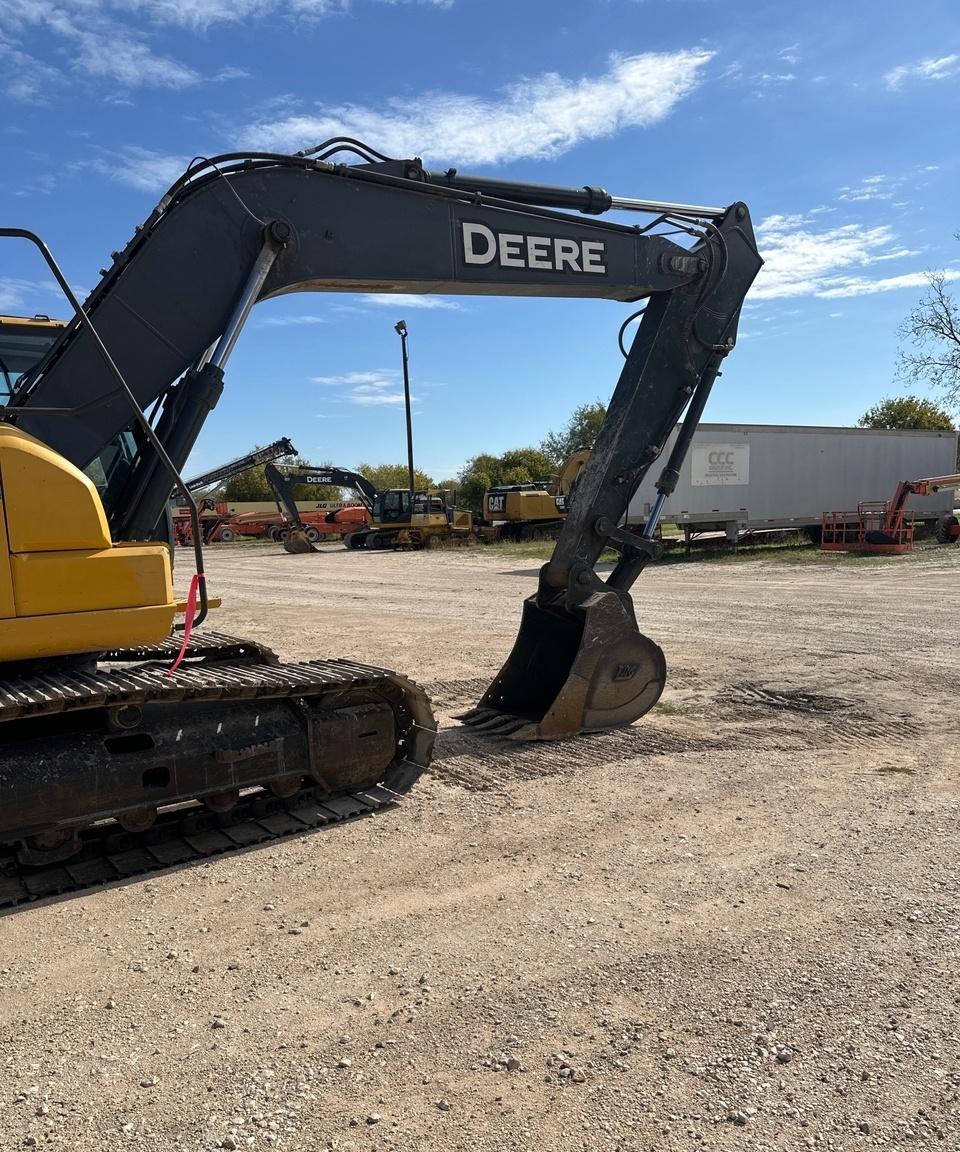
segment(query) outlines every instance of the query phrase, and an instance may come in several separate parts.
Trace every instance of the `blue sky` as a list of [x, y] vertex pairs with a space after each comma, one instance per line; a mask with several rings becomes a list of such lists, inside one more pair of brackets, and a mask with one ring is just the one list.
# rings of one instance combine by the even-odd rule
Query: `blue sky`
[[[939, 267], [960, 278], [957, 125], [960, 108], [960, 18], [955, 0], [806, 0], [215, 0], [0, 0], [0, 129], [5, 159], [0, 176], [0, 219], [43, 234], [74, 285], [86, 290], [192, 156], [252, 147], [294, 151], [342, 131], [393, 155], [422, 155], [427, 165], [564, 185], [599, 184], [618, 195], [715, 204], [743, 199], [750, 205], [766, 265], [746, 306], [740, 341], [714, 391], [705, 418], [720, 421], [844, 424], [895, 386], [896, 326], [922, 293], [924, 270]], [[276, 436], [289, 435], [305, 456], [349, 466], [404, 458], [396, 319], [409, 323], [418, 465], [443, 480], [473, 454], [536, 443], [579, 403], [610, 395], [620, 366], [615, 334], [629, 307], [604, 302], [296, 295], [258, 306], [230, 361], [225, 394], [202, 434], [190, 468], [205, 468]], [[0, 270], [0, 310], [63, 314], [64, 308], [30, 250], [6, 240]]]

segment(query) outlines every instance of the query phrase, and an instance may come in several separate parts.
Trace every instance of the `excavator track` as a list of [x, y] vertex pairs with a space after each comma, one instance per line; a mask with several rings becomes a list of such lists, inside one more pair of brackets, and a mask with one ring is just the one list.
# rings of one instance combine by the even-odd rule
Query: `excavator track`
[[396, 802], [430, 763], [436, 727], [426, 694], [406, 678], [384, 669], [342, 659], [283, 665], [272, 651], [255, 643], [212, 632], [195, 636], [175, 672], [170, 667], [181, 645], [175, 636], [160, 644], [106, 652], [86, 666], [39, 671], [0, 681], [0, 907], [102, 883], [369, 813]]
[[393, 790], [377, 786], [360, 792], [331, 795], [318, 788], [303, 788], [293, 797], [281, 799], [259, 790], [241, 799], [236, 808], [225, 814], [213, 813], [196, 804], [162, 813], [148, 833], [129, 834], [114, 823], [101, 824], [84, 832], [82, 852], [64, 863], [38, 867], [22, 866], [12, 851], [0, 849], [0, 911], [49, 897], [79, 893], [89, 889], [120, 882], [154, 872], [302, 834], [325, 826], [357, 819], [397, 805], [403, 797]]

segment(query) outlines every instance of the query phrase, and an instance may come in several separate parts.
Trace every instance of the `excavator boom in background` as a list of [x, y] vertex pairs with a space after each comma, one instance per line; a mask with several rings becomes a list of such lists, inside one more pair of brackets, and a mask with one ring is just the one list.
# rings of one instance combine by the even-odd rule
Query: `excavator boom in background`
[[[170, 188], [81, 305], [39, 236], [13, 227], [0, 232], [35, 244], [75, 312], [39, 363], [18, 379], [0, 422], [0, 468], [6, 516], [0, 559], [0, 721], [6, 741], [0, 768], [0, 837], [26, 865], [74, 858], [107, 819], [138, 835], [189, 799], [221, 815], [254, 789], [311, 810], [376, 788], [405, 789], [429, 761], [435, 727], [425, 695], [401, 675], [343, 660], [283, 665], [258, 645], [210, 634], [190, 635], [209, 607], [196, 505], [179, 474], [222, 391], [226, 366], [255, 302], [293, 291], [436, 293], [647, 301], [606, 414], [537, 592], [526, 603], [514, 650], [469, 720], [482, 728], [526, 739], [547, 739], [631, 723], [653, 705], [665, 684], [664, 654], [638, 628], [629, 589], [659, 548], [653, 530], [724, 358], [734, 346], [741, 305], [761, 265], [747, 208], [668, 203], [612, 196], [599, 187], [564, 188], [427, 170], [418, 159], [390, 160], [356, 141], [339, 138], [301, 155], [245, 153], [198, 160]], [[186, 604], [174, 598], [166, 511], [173, 488], [192, 511], [194, 573]], [[617, 528], [628, 502], [685, 410], [682, 429], [658, 483], [660, 496], [641, 537]], [[594, 569], [607, 546], [620, 556], [605, 582]], [[602, 218], [610, 211], [644, 217], [641, 225]], [[176, 614], [186, 616], [183, 635], [170, 637]]]
[[[295, 455], [296, 450], [289, 438], [283, 438], [261, 448], [256, 448], [244, 455], [185, 481], [186, 489], [200, 498], [198, 509], [200, 516], [203, 543], [220, 542], [229, 542], [235, 539], [235, 534], [230, 525], [230, 514], [221, 503], [219, 511], [216, 503], [203, 493], [211, 488], [262, 464], [266, 464], [284, 456]], [[174, 537], [179, 545], [190, 542], [191, 532], [190, 508], [174, 508], [172, 513]]]

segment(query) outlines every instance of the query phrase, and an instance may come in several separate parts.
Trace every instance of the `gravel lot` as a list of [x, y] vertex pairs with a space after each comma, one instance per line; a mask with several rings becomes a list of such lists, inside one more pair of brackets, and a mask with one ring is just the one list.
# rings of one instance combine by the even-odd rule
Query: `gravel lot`
[[609, 1150], [960, 1148], [958, 733], [960, 548], [873, 563], [779, 559], [674, 565], [646, 573], [635, 590], [640, 624], [665, 647], [671, 679], [661, 707], [631, 729], [544, 747], [494, 744], [456, 726], [449, 714], [473, 702], [507, 653], [539, 562], [482, 549], [423, 554], [352, 554], [336, 547], [305, 558], [251, 545], [210, 549], [211, 585], [226, 601], [213, 626], [269, 643], [287, 658], [344, 655], [399, 668], [428, 686], [443, 726], [434, 770], [399, 808], [366, 820], [112, 888], [25, 908], [0, 920], [0, 1148], [114, 1149]]

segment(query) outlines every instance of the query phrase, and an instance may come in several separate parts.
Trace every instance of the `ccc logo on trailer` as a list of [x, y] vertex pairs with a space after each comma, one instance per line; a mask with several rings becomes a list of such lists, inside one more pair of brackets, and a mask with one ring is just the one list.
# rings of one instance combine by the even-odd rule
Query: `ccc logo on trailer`
[[708, 458], [709, 465], [714, 468], [721, 468], [734, 469], [734, 452], [729, 451], [713, 451], [709, 453]]

